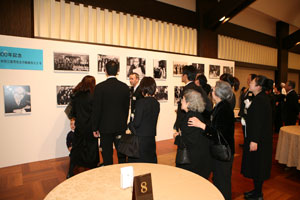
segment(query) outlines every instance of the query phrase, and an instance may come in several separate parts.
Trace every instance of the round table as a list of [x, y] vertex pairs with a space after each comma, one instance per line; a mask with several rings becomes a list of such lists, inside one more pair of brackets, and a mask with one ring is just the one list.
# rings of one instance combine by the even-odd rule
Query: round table
[[129, 163], [125, 164], [120, 164], [107, 166], [98, 168], [81, 173], [71, 178], [66, 180], [54, 188], [45, 198], [45, 200], [104, 200], [132, 200], [132, 188], [122, 189], [120, 185], [120, 168], [128, 166], [133, 166], [134, 176], [150, 173], [152, 178], [153, 196], [154, 200], [167, 200], [165, 199], [180, 200], [187, 199], [191, 200], [195, 199], [216, 200], [224, 200], [223, 196], [215, 186], [207, 180], [196, 174], [182, 169], [166, 165], [141, 163]]
[[279, 134], [278, 142], [277, 145], [275, 159], [279, 161], [278, 162], [282, 164], [286, 164], [289, 167], [296, 167], [299, 171], [300, 169], [300, 126], [294, 125], [296, 126], [287, 126], [281, 127]]

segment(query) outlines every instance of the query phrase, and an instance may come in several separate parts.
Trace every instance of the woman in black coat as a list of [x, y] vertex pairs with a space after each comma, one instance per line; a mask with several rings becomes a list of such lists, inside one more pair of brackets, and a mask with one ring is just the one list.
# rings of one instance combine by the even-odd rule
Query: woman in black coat
[[245, 198], [250, 200], [257, 199], [263, 199], [262, 189], [263, 181], [268, 179], [270, 176], [272, 161], [272, 110], [269, 99], [265, 91], [268, 86], [268, 79], [263, 76], [258, 76], [251, 81], [249, 90], [252, 91], [255, 96], [247, 112], [246, 123], [246, 134], [245, 143], [243, 151], [242, 165], [241, 172], [245, 177], [253, 179], [254, 185], [254, 190], [245, 193]]
[[138, 136], [139, 144], [139, 150], [140, 158], [133, 158], [129, 157], [127, 162], [138, 162], [153, 163], [157, 163], [156, 144], [155, 138], [156, 134], [156, 130], [158, 117], [160, 110], [160, 105], [158, 101], [153, 97], [155, 93], [156, 89], [156, 85], [155, 80], [151, 77], [144, 77], [141, 81], [139, 86], [140, 90], [144, 97], [136, 101], [135, 110], [133, 121], [129, 124], [129, 128], [132, 132]]
[[73, 91], [73, 95], [71, 103], [72, 105], [72, 115], [75, 119], [75, 132], [72, 145], [72, 149], [70, 155], [70, 165], [69, 172], [67, 178], [73, 176], [73, 170], [75, 166], [79, 166], [83, 167], [92, 168], [96, 167], [99, 161], [99, 155], [98, 142], [97, 138], [94, 138], [93, 135], [91, 122], [92, 102], [93, 93], [95, 86], [95, 77], [87, 75], [83, 78], [81, 82], [77, 85]]
[[230, 161], [220, 161], [216, 159], [212, 158], [212, 167], [213, 177], [212, 179], [214, 184], [221, 192], [226, 200], [231, 200], [231, 180], [232, 170], [233, 156], [235, 152], [234, 143], [234, 114], [231, 105], [228, 100], [232, 98], [233, 93], [230, 85], [226, 82], [222, 81], [217, 81], [212, 93], [213, 99], [216, 104], [213, 110], [212, 115], [212, 119], [210, 124], [206, 124], [193, 117], [189, 119], [188, 126], [194, 126], [200, 128], [205, 131], [203, 132], [210, 137], [214, 138], [218, 132], [222, 134], [230, 146], [231, 152], [232, 157]]
[[[190, 171], [195, 173], [207, 179], [208, 179], [211, 171], [211, 157], [209, 151], [209, 145], [210, 141], [204, 134], [200, 134], [200, 132], [198, 128], [188, 126], [188, 122], [189, 118], [194, 117], [203, 121], [204, 119], [201, 113], [205, 108], [205, 104], [202, 97], [200, 93], [193, 89], [189, 89], [184, 92], [183, 97], [181, 101], [181, 109], [186, 112], [179, 123], [179, 127], [184, 145], [186, 146], [190, 155], [190, 159], [191, 163], [189, 164], [184, 164], [176, 163], [176, 166]], [[175, 142], [178, 146], [178, 151], [181, 147], [181, 144], [178, 143], [178, 139], [179, 138], [175, 138]], [[178, 137], [180, 136], [174, 135]]]

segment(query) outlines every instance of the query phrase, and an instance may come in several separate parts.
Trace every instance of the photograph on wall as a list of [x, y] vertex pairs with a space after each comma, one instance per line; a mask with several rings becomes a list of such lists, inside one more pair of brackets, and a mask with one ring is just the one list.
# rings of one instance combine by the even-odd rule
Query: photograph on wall
[[97, 57], [98, 59], [98, 73], [105, 73], [105, 67], [106, 63], [108, 63], [110, 61], [114, 61], [118, 63], [119, 65], [120, 61], [120, 60], [118, 56], [104, 55], [100, 54], [99, 53]]
[[174, 61], [173, 64], [173, 76], [181, 76], [182, 74], [182, 70], [183, 66], [187, 65], [187, 62], [180, 62]]
[[167, 101], [168, 99], [168, 86], [157, 86], [156, 91], [154, 96], [158, 101], [163, 102]]
[[204, 74], [204, 67], [205, 65], [204, 64], [196, 63], [192, 63], [192, 67], [193, 66], [196, 68], [197, 72], [197, 73], [202, 74]]
[[3, 85], [4, 93], [4, 100], [5, 110], [5, 114], [9, 114], [13, 115], [18, 114], [26, 114], [31, 113], [31, 101], [30, 86], [28, 85], [5, 85], [4, 87]]
[[153, 77], [158, 80], [166, 80], [167, 76], [166, 63], [168, 62], [165, 60], [155, 60], [154, 58], [153, 63]]
[[81, 54], [65, 53], [54, 52], [54, 70], [57, 71], [61, 71], [84, 72], [88, 72], [89, 70], [89, 55], [85, 54]]
[[178, 102], [180, 99], [180, 93], [182, 92], [183, 88], [183, 86], [175, 86], [174, 89], [174, 105], [177, 106]]
[[67, 85], [63, 86], [56, 86], [57, 96], [57, 105], [61, 106], [68, 105], [68, 104], [71, 100], [72, 91], [74, 87], [75, 86], [69, 86], [71, 85], [66, 86]]
[[224, 66], [223, 69], [223, 73], [227, 73], [233, 75], [233, 67], [228, 66]]
[[220, 66], [218, 65], [209, 65], [209, 78], [214, 79], [219, 79], [220, 75]]
[[139, 79], [141, 80], [145, 75], [146, 59], [142, 58], [134, 57], [127, 57], [127, 68], [126, 72], [128, 80], [131, 73], [135, 73], [139, 74]]

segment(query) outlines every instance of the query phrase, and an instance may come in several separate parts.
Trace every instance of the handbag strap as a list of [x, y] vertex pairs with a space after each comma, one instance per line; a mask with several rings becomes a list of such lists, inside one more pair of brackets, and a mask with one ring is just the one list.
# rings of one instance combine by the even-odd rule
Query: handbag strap
[[223, 143], [221, 142], [221, 138], [224, 142], [226, 146], [228, 146], [228, 142], [227, 141], [224, 137], [222, 133], [218, 130], [217, 129], [218, 142], [219, 144]]

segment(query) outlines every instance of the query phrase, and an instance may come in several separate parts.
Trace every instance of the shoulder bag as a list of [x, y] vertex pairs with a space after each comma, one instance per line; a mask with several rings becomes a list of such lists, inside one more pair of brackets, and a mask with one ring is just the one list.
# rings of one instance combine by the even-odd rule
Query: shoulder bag
[[213, 158], [217, 160], [224, 161], [230, 161], [232, 156], [230, 147], [228, 143], [220, 131], [217, 131], [217, 136], [215, 140], [214, 139], [212, 143], [210, 146], [210, 152]]
[[139, 152], [139, 140], [138, 136], [132, 133], [130, 134], [125, 134], [121, 135], [121, 137], [119, 141], [117, 149], [119, 150], [117, 151], [129, 157], [138, 158], [140, 157]]
[[181, 135], [177, 135], [179, 136], [176, 136], [175, 140], [175, 144], [179, 145], [178, 146], [176, 157], [176, 164], [190, 164], [191, 162], [190, 158], [190, 154], [187, 147], [184, 142]]

